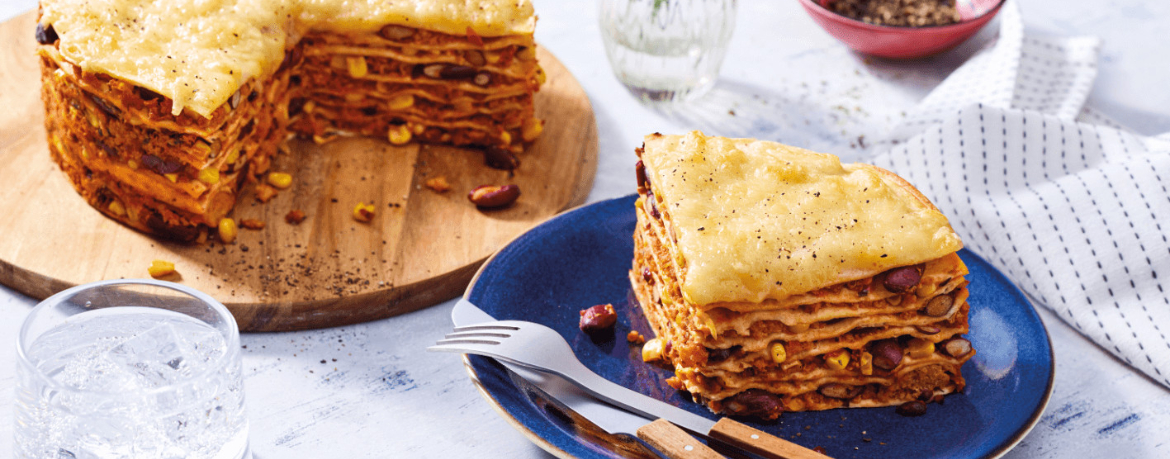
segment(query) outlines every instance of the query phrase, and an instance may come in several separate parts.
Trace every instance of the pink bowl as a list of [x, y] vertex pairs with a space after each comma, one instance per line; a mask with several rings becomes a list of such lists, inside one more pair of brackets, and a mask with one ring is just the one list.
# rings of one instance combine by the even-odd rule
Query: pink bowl
[[956, 46], [977, 32], [997, 14], [1005, 0], [955, 0], [961, 19], [960, 23], [943, 26], [913, 27], [901, 27], [876, 25], [842, 16], [821, 5], [832, 0], [800, 0], [801, 4], [814, 20], [831, 35], [858, 52], [886, 58], [904, 59], [923, 57], [943, 52]]

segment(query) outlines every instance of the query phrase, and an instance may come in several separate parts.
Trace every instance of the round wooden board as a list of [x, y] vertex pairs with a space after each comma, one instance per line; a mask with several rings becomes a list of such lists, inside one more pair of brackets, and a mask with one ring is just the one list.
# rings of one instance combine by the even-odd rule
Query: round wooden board
[[[459, 295], [484, 259], [515, 236], [559, 212], [583, 202], [591, 188], [596, 168], [598, 143], [594, 115], [587, 96], [573, 76], [555, 57], [541, 47], [537, 56], [548, 77], [535, 100], [536, 116], [547, 121], [543, 134], [523, 155], [514, 176], [486, 167], [479, 151], [432, 145], [394, 147], [381, 139], [361, 138], [345, 139], [319, 146], [309, 142], [290, 142], [291, 154], [278, 155], [272, 170], [292, 172], [295, 184], [264, 205], [254, 201], [251, 189], [245, 189], [232, 215], [238, 220], [251, 217], [268, 223], [264, 230], [244, 230], [231, 245], [186, 246], [153, 239], [102, 216], [83, 201], [51, 160], [47, 149], [34, 37], [35, 11], [0, 24], [0, 131], [0, 282], [38, 300], [73, 285], [106, 279], [146, 277], [152, 259], [175, 262], [179, 275], [170, 279], [204, 291], [223, 302], [233, 312], [242, 331], [278, 331], [335, 326], [383, 318], [426, 307]], [[480, 184], [518, 184], [523, 194], [515, 204], [503, 210], [479, 211], [465, 198], [468, 191]], [[350, 216], [357, 202], [374, 203], [377, 217], [366, 225]], [[444, 176], [453, 188], [441, 194], [423, 186], [427, 178]], [[282, 217], [292, 209], [302, 209], [309, 217], [298, 226], [287, 224]]]

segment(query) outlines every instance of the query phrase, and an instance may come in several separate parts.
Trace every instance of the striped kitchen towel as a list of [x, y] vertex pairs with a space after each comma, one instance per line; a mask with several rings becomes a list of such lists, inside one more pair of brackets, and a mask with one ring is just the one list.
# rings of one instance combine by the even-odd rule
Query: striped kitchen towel
[[1098, 42], [1095, 38], [1058, 38], [1033, 36], [1025, 32], [1017, 6], [1012, 1], [1001, 13], [998, 42], [953, 73], [890, 134], [890, 148], [872, 161], [910, 180], [946, 214], [967, 245], [1007, 275], [1037, 303], [1054, 311], [1059, 317], [1128, 364], [1170, 388], [1170, 174], [1170, 143], [1165, 138], [1140, 137], [1083, 107], [1096, 74]]

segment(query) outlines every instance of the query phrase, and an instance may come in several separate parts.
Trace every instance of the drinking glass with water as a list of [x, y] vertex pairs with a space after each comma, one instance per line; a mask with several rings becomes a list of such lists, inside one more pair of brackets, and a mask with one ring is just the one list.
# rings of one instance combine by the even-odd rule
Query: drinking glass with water
[[705, 93], [714, 85], [735, 23], [736, 0], [600, 0], [600, 28], [608, 58], [615, 74], [627, 89], [642, 101], [650, 104], [681, 102], [696, 99]]
[[46, 299], [29, 314], [18, 335], [15, 453], [16, 458], [93, 459], [131, 458], [138, 459], [204, 458], [233, 459], [248, 457], [248, 425], [244, 411], [238, 324], [223, 305], [208, 296], [178, 284], [149, 280], [113, 280], [78, 286]]

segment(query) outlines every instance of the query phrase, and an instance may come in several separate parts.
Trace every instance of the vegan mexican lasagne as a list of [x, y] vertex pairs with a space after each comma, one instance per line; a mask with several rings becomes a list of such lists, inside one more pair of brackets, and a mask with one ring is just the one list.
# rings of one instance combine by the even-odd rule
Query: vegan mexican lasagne
[[863, 164], [842, 164], [837, 157], [764, 141], [710, 137], [696, 131], [682, 136], [653, 134], [639, 147], [637, 218], [634, 263], [629, 275], [637, 298], [676, 372], [670, 383], [719, 413], [774, 418], [782, 412], [896, 405], [916, 400], [929, 401], [964, 388], [961, 365], [974, 355], [969, 342], [960, 336], [968, 331], [967, 269], [956, 253], [963, 245], [943, 215], [912, 186], [889, 171]]
[[227, 0], [212, 2], [192, 0], [42, 0], [37, 28], [49, 149], [78, 192], [96, 209], [141, 231], [184, 241], [201, 239], [231, 210], [245, 181], [265, 173], [281, 142], [293, 134], [323, 142], [345, 135], [377, 136], [397, 145], [415, 141], [481, 148], [507, 165], [543, 128], [533, 114], [533, 95], [544, 78], [535, 58], [533, 9], [526, 0], [421, 0], [393, 2], [378, 0]]

